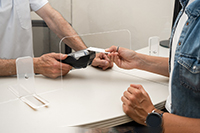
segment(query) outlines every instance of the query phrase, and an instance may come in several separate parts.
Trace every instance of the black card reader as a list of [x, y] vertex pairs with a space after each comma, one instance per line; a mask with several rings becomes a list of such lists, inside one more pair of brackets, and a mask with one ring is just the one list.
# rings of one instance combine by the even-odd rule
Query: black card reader
[[89, 65], [91, 65], [92, 62], [96, 55], [96, 52], [95, 51], [91, 51], [86, 49], [84, 50], [82, 50], [68, 54], [67, 58], [61, 61], [63, 63], [69, 64], [70, 65], [76, 69], [85, 68]]

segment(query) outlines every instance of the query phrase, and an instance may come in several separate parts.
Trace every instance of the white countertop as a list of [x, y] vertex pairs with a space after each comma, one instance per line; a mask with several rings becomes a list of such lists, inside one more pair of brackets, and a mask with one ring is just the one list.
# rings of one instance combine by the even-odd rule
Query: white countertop
[[168, 95], [168, 78], [159, 75], [137, 70], [123, 70], [114, 65], [113, 69], [111, 69], [104, 71], [92, 67], [88, 67], [85, 69], [73, 70], [63, 78], [63, 82], [62, 85], [60, 79], [52, 79], [46, 78], [40, 75], [35, 75], [36, 85], [36, 90], [37, 94], [45, 99], [50, 103], [48, 107], [39, 108], [38, 110], [34, 110], [17, 98], [8, 88], [8, 86], [17, 82], [15, 77], [0, 77], [0, 117], [1, 121], [0, 128], [0, 132], [5, 133], [42, 133], [46, 132], [51, 133], [60, 132], [65, 132], [68, 130], [68, 126], [91, 127], [111, 127], [131, 121], [132, 120], [123, 113], [122, 106], [121, 97], [124, 91], [128, 88], [131, 83], [142, 84], [152, 99], [154, 106], [165, 101]]

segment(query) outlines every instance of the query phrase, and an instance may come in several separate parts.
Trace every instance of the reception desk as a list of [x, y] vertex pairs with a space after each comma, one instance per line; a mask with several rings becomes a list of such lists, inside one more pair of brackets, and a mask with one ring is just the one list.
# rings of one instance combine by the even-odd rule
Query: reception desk
[[37, 94], [48, 101], [49, 101], [49, 106], [36, 109], [38, 110], [33, 109], [16, 97], [8, 88], [8, 86], [17, 82], [16, 76], [10, 77], [0, 77], [0, 118], [1, 122], [0, 127], [0, 132], [5, 133], [52, 133], [59, 132], [57, 133], [67, 132], [68, 128], [75, 126], [87, 128], [97, 128], [110, 127], [126, 123], [132, 121], [122, 110], [122, 106], [121, 97], [124, 91], [132, 84], [142, 84], [151, 98], [154, 105], [158, 108], [162, 108], [165, 101], [168, 95], [168, 78], [155, 74], [138, 70], [123, 70], [114, 65], [114, 68], [104, 71], [90, 66], [85, 69], [79, 69], [70, 71], [67, 75], [63, 77], [63, 81], [61, 83], [60, 79], [53, 79], [47, 78], [41, 75], [35, 75], [36, 90]]

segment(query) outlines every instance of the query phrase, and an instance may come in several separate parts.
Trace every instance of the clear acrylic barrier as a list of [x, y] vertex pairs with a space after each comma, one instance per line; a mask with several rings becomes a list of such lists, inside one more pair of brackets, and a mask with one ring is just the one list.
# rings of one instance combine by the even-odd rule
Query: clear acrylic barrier
[[[131, 34], [129, 30], [123, 29], [121, 30], [109, 31], [105, 32], [91, 33], [74, 36], [68, 36], [64, 37], [60, 40], [59, 47], [59, 51], [64, 54], [65, 45], [67, 45], [63, 42], [69, 42], [70, 40], [74, 40], [74, 38], [80, 37], [86, 46], [89, 47], [100, 48], [100, 50], [104, 50], [105, 51], [104, 49], [111, 47], [113, 45], [126, 48], [131, 49]], [[61, 81], [63, 84], [63, 81], [61, 77]], [[63, 71], [61, 71], [61, 75], [63, 75], [62, 72]], [[61, 70], [62, 70], [62, 64], [61, 66]]]
[[149, 46], [149, 55], [154, 56], [159, 56], [159, 44], [160, 40], [159, 42], [159, 37], [155, 36], [154, 37], [150, 37], [149, 40], [148, 44]]
[[74, 36], [67, 36], [62, 38], [59, 44], [59, 51], [60, 53], [64, 53], [64, 42], [65, 40], [69, 40], [69, 41], [76, 37], [80, 37], [87, 47], [94, 47], [101, 48], [105, 49], [111, 47], [113, 45], [122, 47], [130, 49], [132, 49], [131, 46], [131, 35], [130, 31], [126, 29], [121, 29], [123, 30], [119, 30], [103, 32], [91, 33], [85, 34]]
[[[42, 75], [35, 75], [33, 69], [33, 65], [32, 58], [30, 57], [21, 57], [23, 58], [18, 58], [16, 62], [17, 66], [17, 79], [16, 76], [7, 77], [3, 77], [1, 80], [1, 87], [6, 89], [1, 89], [2, 94], [4, 94], [0, 99], [0, 104], [2, 103], [9, 102], [15, 100], [18, 98], [30, 106], [35, 109], [45, 106], [49, 104], [47, 101], [37, 95], [43, 96], [41, 95], [49, 93], [55, 93], [53, 92], [58, 91], [63, 88], [63, 77], [61, 76], [55, 79], [48, 78]], [[129, 31], [127, 30], [118, 30], [116, 31], [111, 31], [95, 33], [84, 34], [79, 36], [71, 36], [65, 37], [60, 41], [59, 45], [59, 47], [57, 43], [57, 48], [59, 48], [60, 53], [65, 53], [64, 46], [65, 39], [67, 39], [67, 43], [68, 42], [75, 37], [80, 37], [86, 45], [88, 47], [94, 47], [101, 48], [103, 49], [108, 48], [113, 45], [121, 47], [123, 47], [131, 49], [131, 35]], [[60, 67], [62, 68], [62, 62]], [[61, 70], [61, 74], [62, 76], [62, 72]]]
[[80, 36], [84, 42], [88, 47], [94, 47], [101, 48], [105, 49], [111, 47], [113, 45], [121, 47], [125, 47], [126, 48], [131, 49], [131, 35], [130, 31], [125, 29], [125, 30], [108, 31], [106, 32], [93, 33], [82, 35], [80, 35]]
[[9, 86], [9, 89], [21, 100], [27, 104], [31, 107], [35, 109], [46, 106], [49, 104], [48, 102], [36, 94], [35, 87], [35, 76], [33, 66], [33, 59], [30, 57], [21, 57], [16, 60], [17, 78], [17, 83], [18, 84]]

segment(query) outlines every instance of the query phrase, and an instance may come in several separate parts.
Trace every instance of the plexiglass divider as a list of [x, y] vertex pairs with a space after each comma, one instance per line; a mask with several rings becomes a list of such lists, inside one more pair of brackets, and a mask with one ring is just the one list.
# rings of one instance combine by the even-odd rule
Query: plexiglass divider
[[47, 106], [50, 103], [44, 99], [36, 94], [35, 87], [35, 77], [33, 65], [33, 58], [29, 57], [21, 57], [16, 60], [17, 78], [17, 84], [15, 85], [10, 85], [9, 88], [17, 97], [31, 107], [35, 109], [37, 109], [41, 107]]
[[155, 36], [151, 37], [150, 36], [148, 44], [149, 46], [149, 55], [154, 56], [159, 56], [159, 41], [160, 43], [159, 37]]
[[[28, 105], [34, 109], [37, 109], [49, 105], [49, 102], [41, 97], [40, 94], [53, 93], [58, 90], [62, 90], [63, 88], [63, 74], [62, 70], [63, 64], [64, 63], [60, 62], [60, 66], [61, 72], [60, 74], [61, 76], [55, 79], [51, 79], [44, 76], [40, 75], [35, 76], [33, 62], [33, 58], [31, 57], [21, 57], [16, 60], [17, 76], [17, 84], [11, 85], [10, 84], [8, 88], [21, 100]], [[100, 52], [101, 50], [105, 51], [105, 49], [110, 47], [113, 45], [126, 48], [131, 49], [131, 36], [130, 31], [126, 30], [114, 30], [116, 31], [111, 31], [95, 33], [92, 33], [74, 36], [68, 36], [64, 37], [60, 40], [58, 48], [59, 48], [59, 53], [65, 54], [65, 47], [63, 46], [67, 45], [64, 40], [67, 39], [69, 41], [75, 37], [80, 37], [87, 47], [89, 47], [100, 48]], [[49, 82], [53, 83], [52, 84], [51, 86], [46, 87]], [[37, 81], [39, 81], [35, 85], [35, 78], [36, 77]], [[35, 89], [37, 84], [40, 88]], [[60, 61], [61, 61], [61, 55], [60, 57]], [[66, 87], [68, 85], [65, 85], [65, 89]], [[36, 93], [36, 90], [38, 92], [40, 93]], [[39, 89], [44, 88], [41, 90]]]
[[[126, 47], [124, 48], [132, 49], [131, 44], [131, 35], [130, 31], [126, 29], [124, 29], [120, 30], [108, 31], [105, 32], [91, 33], [79, 35], [71, 36], [66, 36], [61, 39], [59, 43], [59, 52], [65, 54], [63, 53], [65, 48], [65, 47], [63, 46], [68, 45], [64, 43], [66, 38], [69, 41], [65, 41], [67, 42], [74, 39], [73, 38], [81, 37], [80, 38], [84, 43], [87, 47], [93, 47], [93, 49], [98, 48], [100, 48], [100, 51], [110, 47], [113, 45], [121, 47]], [[63, 86], [63, 78], [61, 75], [61, 83], [62, 85], [60, 86]], [[62, 63], [60, 63], [61, 65], [61, 74], [62, 76], [63, 75], [62, 70]], [[74, 69], [73, 67], [72, 71]], [[60, 60], [61, 62], [61, 57]]]

